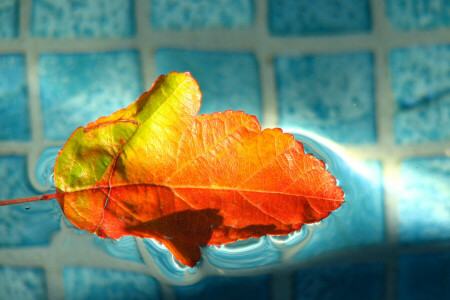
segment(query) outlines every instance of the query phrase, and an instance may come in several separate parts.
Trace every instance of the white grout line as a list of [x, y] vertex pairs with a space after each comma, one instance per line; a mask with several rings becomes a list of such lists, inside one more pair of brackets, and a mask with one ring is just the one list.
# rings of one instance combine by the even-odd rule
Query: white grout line
[[397, 299], [397, 264], [399, 252], [398, 237], [398, 218], [397, 189], [399, 186], [399, 176], [400, 160], [394, 158], [394, 159], [385, 158], [383, 161], [383, 169], [384, 195], [385, 199], [384, 204], [384, 214], [386, 230], [386, 246], [389, 251], [386, 257], [387, 262], [386, 267], [386, 279], [385, 283], [386, 299], [391, 300]]
[[[39, 72], [38, 67], [39, 54], [35, 50], [33, 46], [29, 41], [29, 19], [28, 17], [31, 13], [31, 3], [29, 0], [25, 0], [20, 5], [21, 9], [20, 10], [21, 37], [24, 41], [26, 62], [26, 72], [28, 88], [29, 119], [32, 139], [31, 148], [28, 149], [28, 166], [35, 166], [43, 147], [43, 142], [45, 139], [43, 129], [43, 118], [41, 112], [40, 92], [39, 83]], [[33, 187], [40, 191], [46, 190], [37, 181], [34, 173], [35, 169], [28, 167], [28, 177]]]
[[32, 142], [3, 142], [5, 143], [0, 143], [0, 155], [27, 155], [30, 150], [32, 146]]
[[262, 102], [262, 123], [263, 127], [270, 128], [276, 127], [278, 122], [278, 106], [276, 94], [275, 78], [273, 60], [273, 52], [268, 49], [268, 47], [271, 43], [267, 27], [268, 21], [267, 19], [268, 15], [268, 3], [265, 1], [259, 1], [254, 3], [255, 5], [255, 19], [253, 27], [255, 32], [252, 36], [258, 39], [253, 45], [258, 60], [261, 92]]
[[394, 188], [399, 185], [394, 181], [398, 180], [398, 170], [400, 159], [394, 157], [389, 153], [394, 147], [394, 98], [391, 92], [390, 84], [389, 63], [388, 59], [389, 57], [390, 44], [395, 36], [386, 15], [385, 1], [372, 0], [371, 5], [373, 17], [373, 26], [374, 36], [376, 40], [375, 53], [375, 81], [376, 87], [375, 92], [376, 100], [375, 105], [376, 109], [378, 144], [379, 148], [386, 150], [381, 160], [383, 165], [384, 209], [384, 214], [386, 238], [386, 246], [389, 251], [386, 257], [385, 284], [385, 299], [389, 300], [393, 300], [397, 298], [397, 267], [398, 227], [397, 200]]
[[[27, 155], [27, 165], [28, 177], [33, 187], [40, 191], [46, 190], [37, 182], [35, 174], [35, 167], [40, 154], [43, 148], [44, 135], [43, 128], [43, 119], [41, 113], [40, 91], [39, 84], [39, 66], [38, 62], [39, 58], [39, 52], [37, 52], [30, 40], [30, 31], [31, 0], [22, 0], [20, 4], [20, 37], [24, 46], [24, 50], [26, 58], [26, 65], [28, 86], [29, 112], [30, 118], [29, 118], [32, 135], [32, 145]], [[62, 269], [57, 267], [60, 262], [56, 261], [54, 255], [49, 255], [53, 252], [58, 251], [54, 245], [54, 240], [47, 250], [47, 255], [43, 261], [44, 265], [46, 279], [47, 295], [48, 299], [62, 299], [65, 297], [62, 273]]]
[[[61, 267], [78, 265], [99, 268], [105, 268], [140, 273], [159, 278], [160, 274], [150, 272], [147, 266], [137, 262], [127, 261], [107, 255], [103, 251], [92, 246], [92, 237], [87, 233], [78, 236], [74, 233], [62, 234], [58, 231], [57, 238], [61, 240], [55, 243], [55, 247], [49, 248], [44, 246], [38, 247], [0, 248], [0, 264], [22, 267], [45, 267], [49, 265], [48, 260], [59, 263]], [[286, 265], [269, 265], [262, 267], [238, 270], [226, 269], [226, 276], [243, 277], [255, 275], [271, 275], [277, 272], [287, 274], [302, 269], [307, 269], [320, 266], [328, 266], [352, 263], [363, 264], [381, 264], [386, 262], [391, 250], [382, 245], [367, 246], [360, 248], [343, 249], [319, 255], [306, 259], [294, 261]], [[398, 253], [417, 254], [450, 252], [450, 242], [435, 244], [421, 243], [409, 245], [398, 246]], [[150, 254], [144, 248], [142, 251], [152, 259]], [[220, 272], [212, 275], [222, 275]], [[182, 283], [175, 283], [181, 285], [186, 285]], [[72, 241], [77, 243], [72, 245]]]
[[[424, 157], [429, 156], [445, 156], [450, 149], [450, 142], [440, 142], [436, 143], [426, 143], [418, 145], [394, 145], [387, 143], [386, 144], [380, 143], [373, 145], [344, 146], [342, 147], [349, 156], [359, 159], [372, 160], [374, 159], [381, 160], [386, 157], [394, 158], [399, 160], [402, 159], [415, 156], [420, 156]], [[386, 127], [386, 124], [380, 124], [384, 118], [377, 116], [378, 124], [378, 133], [380, 128]], [[383, 107], [378, 110], [383, 110]]]
[[136, 6], [137, 38], [137, 49], [140, 51], [142, 64], [142, 74], [144, 87], [144, 90], [148, 90], [152, 85], [158, 76], [155, 63], [154, 52], [156, 49], [154, 46], [155, 40], [154, 35], [151, 29], [150, 24], [150, 9], [148, 1], [136, 1]]
[[[31, 43], [36, 52], [50, 52], [60, 53], [110, 51], [133, 48], [144, 45], [156, 48], [167, 47], [212, 50], [247, 51], [256, 51], [260, 48], [272, 53], [286, 54], [311, 53], [330, 53], [366, 51], [375, 49], [379, 44], [377, 37], [372, 34], [361, 34], [308, 37], [280, 37], [267, 35], [261, 44], [260, 30], [267, 30], [266, 27], [232, 30], [173, 31], [163, 30], [153, 31], [147, 25], [143, 32], [150, 33], [145, 39], [133, 38], [101, 38], [97, 39], [81, 38], [52, 38], [30, 37], [0, 43], [0, 53], [22, 53], [27, 51], [27, 46]], [[423, 46], [437, 44], [450, 44], [450, 29], [443, 29], [431, 31], [419, 31], [403, 32], [390, 30], [383, 33], [385, 37], [384, 47], [389, 48], [399, 48], [413, 46]], [[146, 3], [138, 1], [136, 7], [148, 7]], [[138, 15], [143, 15], [144, 11], [137, 11]]]

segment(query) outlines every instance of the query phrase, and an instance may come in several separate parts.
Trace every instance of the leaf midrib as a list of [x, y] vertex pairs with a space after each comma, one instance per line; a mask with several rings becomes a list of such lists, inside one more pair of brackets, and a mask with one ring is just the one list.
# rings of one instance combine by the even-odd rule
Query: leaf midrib
[[229, 187], [222, 187], [200, 186], [170, 186], [161, 184], [141, 183], [128, 183], [122, 185], [102, 186], [98, 186], [90, 188], [75, 191], [67, 192], [65, 193], [76, 193], [95, 190], [100, 189], [106, 189], [123, 188], [137, 186], [144, 186], [165, 188], [172, 189], [170, 190], [177, 189], [192, 189], [215, 190], [243, 192], [265, 193], [270, 194], [279, 194], [289, 196], [302, 197], [307, 198], [311, 198], [319, 200], [323, 200], [339, 202], [344, 202], [333, 198], [328, 198], [312, 196], [311, 195], [295, 194], [277, 191], [268, 191], [260, 190], [244, 189]]

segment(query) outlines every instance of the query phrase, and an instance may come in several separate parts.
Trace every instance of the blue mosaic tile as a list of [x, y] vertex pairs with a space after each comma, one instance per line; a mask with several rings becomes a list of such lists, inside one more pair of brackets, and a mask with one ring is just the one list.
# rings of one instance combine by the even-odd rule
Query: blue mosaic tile
[[25, 59], [23, 55], [0, 55], [0, 117], [1, 123], [0, 140], [28, 140], [30, 137], [30, 132], [28, 106], [27, 87], [25, 71]]
[[17, 38], [19, 31], [19, 0], [2, 0], [0, 7], [0, 40]]
[[[44, 245], [50, 243], [53, 234], [60, 229], [61, 210], [56, 200], [43, 201], [11, 205], [2, 207], [0, 211], [0, 247]], [[4, 200], [18, 198], [34, 196], [36, 193], [31, 187], [28, 181], [26, 169], [26, 162], [24, 157], [14, 156], [0, 156], [0, 199]]]
[[274, 35], [286, 36], [299, 35], [327, 35], [365, 32], [369, 32], [371, 28], [370, 6], [369, 0], [361, 0], [357, 1], [351, 0], [316, 0], [312, 2], [308, 0], [269, 0], [269, 24], [270, 32]]
[[256, 115], [261, 121], [261, 97], [259, 77], [259, 68], [255, 56], [249, 53], [222, 53], [166, 49], [157, 50], [156, 59], [158, 73], [166, 74], [172, 71], [189, 71], [198, 82], [203, 95], [200, 113], [212, 113], [217, 111], [234, 110], [242, 110], [249, 114]]
[[[331, 167], [330, 172], [338, 179], [339, 183], [345, 194], [345, 203], [337, 210], [332, 212], [330, 216], [320, 222], [318, 226], [314, 225], [307, 227], [310, 231], [310, 239], [294, 258], [298, 260], [305, 259], [327, 253], [349, 249], [354, 249], [377, 245], [384, 243], [385, 233], [382, 179], [381, 167], [379, 162], [367, 162], [363, 163], [353, 162], [351, 164], [341, 165], [340, 169], [335, 166]], [[336, 164], [336, 160], [330, 156], [331, 165]]]
[[450, 253], [434, 253], [432, 254], [407, 254], [399, 257], [398, 268], [398, 300], [404, 300], [440, 299], [450, 299]]
[[447, 0], [388, 0], [386, 3], [387, 14], [394, 28], [401, 30], [423, 30], [436, 29], [450, 27], [450, 2]]
[[326, 267], [321, 267], [310, 269], [302, 270], [295, 273], [295, 299], [309, 300], [356, 299], [384, 299], [384, 266], [377, 264], [363, 264], [359, 265], [355, 264], [353, 265], [346, 265]]
[[436, 242], [441, 241], [450, 241], [450, 158], [446, 157], [440, 157], [436, 158], [416, 158], [404, 160], [401, 165], [401, 186], [398, 192], [399, 236], [399, 240], [404, 243]]
[[109, 299], [113, 300], [126, 299], [134, 300], [143, 299], [159, 299], [159, 286], [156, 280], [149, 276], [143, 274], [103, 269], [90, 268], [86, 267], [65, 267], [63, 273], [67, 300], [88, 300]]
[[302, 129], [319, 135], [339, 143], [348, 144], [361, 144], [372, 143], [376, 141], [376, 132], [374, 106], [374, 65], [373, 56], [368, 53], [348, 53], [350, 54], [307, 56], [284, 56], [276, 58], [275, 63], [276, 78], [280, 112], [279, 124], [283, 127]]
[[0, 299], [17, 299], [30, 300], [47, 299], [47, 295], [45, 279], [45, 274], [43, 270], [34, 268], [25, 268], [2, 266], [0, 268]]
[[150, 0], [151, 10], [151, 23], [153, 27], [158, 29], [181, 30], [212, 29], [222, 28], [227, 29], [233, 29], [249, 27], [253, 23], [254, 15], [253, 0], [186, 0], [182, 1], [172, 0]]
[[254, 277], [240, 277], [234, 278], [226, 277], [209, 277], [196, 284], [191, 286], [174, 287], [178, 300], [189, 299], [207, 300], [211, 299], [220, 300], [236, 299], [259, 300], [270, 299], [270, 276], [256, 276]]
[[121, 51], [116, 52], [81, 54], [45, 54], [40, 57], [39, 64], [41, 97], [44, 120], [44, 129], [46, 137], [53, 140], [66, 140], [75, 129], [97, 119], [98, 117], [108, 115], [119, 109], [127, 106], [138, 98], [143, 92], [139, 57], [136, 51]]
[[420, 143], [450, 140], [450, 64], [446, 63], [450, 58], [450, 45], [438, 45], [440, 46], [417, 47], [393, 50], [390, 55], [390, 64], [391, 82], [396, 105], [394, 132], [396, 142], [400, 144], [416, 144]]
[[48, 37], [81, 37], [94, 38], [127, 37], [134, 36], [135, 32], [134, 17], [134, 2], [130, 0], [33, 0], [31, 20], [31, 32], [33, 36]]

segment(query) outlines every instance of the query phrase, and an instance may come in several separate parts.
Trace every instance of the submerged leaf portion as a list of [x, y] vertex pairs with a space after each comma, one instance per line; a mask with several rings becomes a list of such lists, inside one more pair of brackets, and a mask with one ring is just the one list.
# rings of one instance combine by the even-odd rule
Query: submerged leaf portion
[[316, 222], [326, 217], [343, 203], [343, 193], [330, 173], [324, 169], [324, 162], [304, 153], [303, 146], [290, 135], [278, 129], [261, 130], [258, 120], [253, 116], [231, 111], [196, 116], [200, 106], [201, 93], [196, 82], [189, 73], [172, 73], [159, 78], [150, 90], [128, 107], [76, 130], [59, 154], [55, 168], [55, 180], [59, 202], [67, 217], [77, 226], [102, 237], [119, 238], [124, 235], [155, 238], [165, 244], [181, 263], [192, 266], [200, 259], [199, 245], [217, 245], [269, 234], [286, 234], [300, 229], [303, 224]]

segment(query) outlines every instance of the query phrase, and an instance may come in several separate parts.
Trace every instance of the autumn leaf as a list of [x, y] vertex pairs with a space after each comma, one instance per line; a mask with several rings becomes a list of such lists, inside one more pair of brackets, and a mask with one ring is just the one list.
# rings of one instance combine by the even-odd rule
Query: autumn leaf
[[126, 235], [156, 239], [164, 244], [181, 263], [193, 267], [201, 257], [199, 245], [217, 245], [231, 243], [237, 240], [266, 235], [284, 235], [300, 229], [303, 224], [318, 222], [343, 203], [343, 192], [336, 184], [335, 178], [326, 170], [323, 162], [304, 152], [302, 144], [280, 129], [261, 129], [256, 117], [240, 112], [228, 111], [196, 116], [200, 107], [201, 95], [197, 82], [187, 73], [174, 73], [160, 76], [151, 89], [128, 107], [75, 130], [58, 155], [54, 171], [56, 194], [41, 196], [41, 201], [56, 197], [66, 217], [76, 226], [103, 237], [116, 239]]

